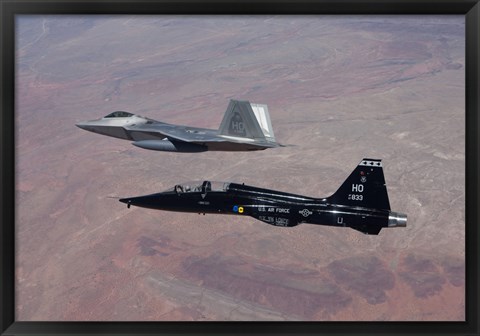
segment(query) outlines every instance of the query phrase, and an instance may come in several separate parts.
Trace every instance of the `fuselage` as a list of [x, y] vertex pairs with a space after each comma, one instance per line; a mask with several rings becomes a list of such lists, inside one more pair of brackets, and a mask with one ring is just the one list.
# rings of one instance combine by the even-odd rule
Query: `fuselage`
[[225, 183], [220, 188], [210, 189], [205, 184], [210, 182], [206, 181], [201, 185], [194, 186], [184, 185], [177, 185], [171, 190], [154, 194], [130, 198], [126, 198], [119, 200], [129, 205], [161, 210], [200, 213], [224, 214], [250, 216], [269, 224], [277, 226], [289, 227], [302, 223], [306, 223], [336, 226], [351, 227], [367, 233], [378, 233], [382, 227], [399, 226], [406, 223], [406, 216], [382, 209], [371, 209], [358, 206], [349, 206], [329, 203], [328, 198], [320, 199], [233, 183]]
[[218, 130], [169, 124], [140, 116], [126, 111], [115, 111], [102, 118], [76, 123], [79, 128], [99, 134], [131, 141], [133, 145], [145, 149], [170, 152], [194, 153], [208, 151], [254, 151], [283, 146], [276, 142], [269, 115], [267, 106], [263, 104], [253, 104], [247, 101], [241, 101], [231, 100]]
[[[129, 117], [105, 118], [77, 123], [77, 127], [95, 133], [120, 139], [132, 141], [133, 145], [145, 149], [173, 152], [182, 152], [191, 153], [209, 151], [251, 151], [262, 150], [272, 147], [277, 147], [278, 145], [274, 143], [256, 143], [253, 139], [237, 137], [219, 134], [218, 130], [170, 124], [153, 120], [135, 115]], [[173, 136], [185, 140], [173, 141], [169, 138]], [[189, 142], [186, 140], [194, 140], [196, 142]]]

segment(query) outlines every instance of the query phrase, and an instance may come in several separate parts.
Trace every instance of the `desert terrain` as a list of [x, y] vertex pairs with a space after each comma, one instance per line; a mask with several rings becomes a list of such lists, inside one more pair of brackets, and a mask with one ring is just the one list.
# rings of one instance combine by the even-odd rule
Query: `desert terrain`
[[[463, 321], [465, 317], [465, 49], [463, 16], [57, 16], [17, 16], [16, 33], [16, 319], [20, 321], [224, 321], [280, 320], [323, 321]], [[408, 214], [407, 228], [383, 229], [378, 236], [365, 235], [352, 229], [303, 224], [290, 228], [273, 227], [249, 217], [174, 213], [126, 206], [113, 197], [130, 197], [162, 191], [180, 182], [195, 180], [231, 181], [314, 197], [331, 196], [363, 157], [382, 159], [392, 210]], [[119, 109], [169, 123], [217, 129], [230, 98], [268, 105], [276, 140], [289, 146], [255, 152], [166, 153], [139, 149], [126, 141], [94, 134], [75, 127], [76, 122], [99, 118]]]

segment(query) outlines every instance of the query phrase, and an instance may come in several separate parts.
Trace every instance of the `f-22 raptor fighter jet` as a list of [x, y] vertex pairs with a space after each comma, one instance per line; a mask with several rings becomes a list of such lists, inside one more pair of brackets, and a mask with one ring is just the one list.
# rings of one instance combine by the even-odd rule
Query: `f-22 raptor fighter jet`
[[283, 192], [265, 189], [234, 183], [224, 183], [205, 181], [197, 185], [188, 183], [179, 184], [164, 192], [143, 196], [119, 199], [129, 207], [132, 205], [154, 209], [183, 212], [222, 214], [229, 214], [254, 217], [259, 220], [275, 226], [291, 227], [302, 223], [306, 223], [344, 227], [349, 227], [364, 233], [377, 235], [383, 227], [406, 227], [407, 215], [391, 211], [383, 171], [381, 160], [364, 158], [336, 192], [332, 196], [325, 198], [314, 198]]
[[191, 153], [209, 151], [247, 151], [262, 150], [282, 146], [276, 142], [269, 115], [267, 105], [261, 104], [253, 104], [247, 101], [241, 101], [231, 100], [218, 130], [206, 129], [168, 124], [123, 111], [116, 111], [100, 119], [77, 123], [78, 127], [95, 133], [132, 141], [135, 146], [146, 149], [171, 152], [182, 152]]

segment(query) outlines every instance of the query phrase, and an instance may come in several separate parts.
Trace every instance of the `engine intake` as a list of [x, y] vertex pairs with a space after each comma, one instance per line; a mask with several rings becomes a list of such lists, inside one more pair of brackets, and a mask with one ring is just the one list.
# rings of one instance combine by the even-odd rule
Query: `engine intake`
[[209, 149], [205, 146], [200, 145], [182, 142], [174, 142], [164, 139], [166, 140], [148, 140], [136, 141], [131, 144], [141, 148], [146, 149], [160, 151], [171, 152], [175, 152], [194, 153], [207, 151]]

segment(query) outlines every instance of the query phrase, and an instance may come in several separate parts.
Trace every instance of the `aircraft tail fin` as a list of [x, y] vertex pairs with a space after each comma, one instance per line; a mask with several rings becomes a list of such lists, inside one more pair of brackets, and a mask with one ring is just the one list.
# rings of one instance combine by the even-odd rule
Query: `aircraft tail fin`
[[230, 101], [219, 129], [219, 134], [222, 135], [234, 137], [242, 137], [254, 139], [263, 139], [270, 142], [276, 142], [269, 114], [267, 105], [263, 104], [255, 104], [245, 101], [230, 100]]
[[381, 160], [364, 158], [340, 187], [328, 200], [332, 203], [351, 206], [357, 206], [370, 208], [390, 210], [390, 206]]

